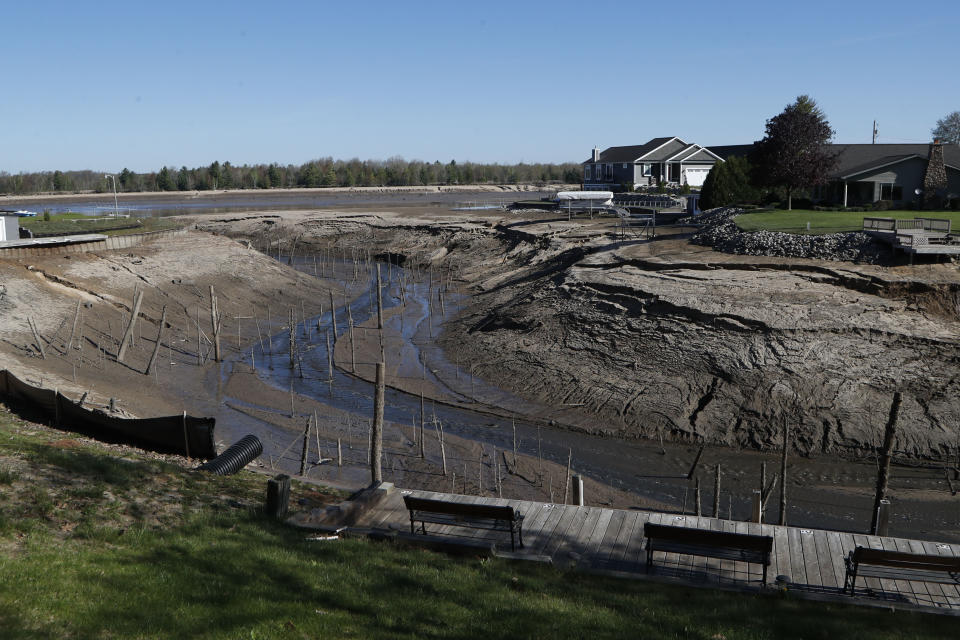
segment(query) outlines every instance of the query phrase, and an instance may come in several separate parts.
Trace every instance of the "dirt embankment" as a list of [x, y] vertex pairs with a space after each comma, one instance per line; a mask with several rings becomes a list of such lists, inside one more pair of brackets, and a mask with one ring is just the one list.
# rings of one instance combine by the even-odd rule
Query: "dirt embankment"
[[327, 213], [286, 215], [275, 225], [235, 220], [210, 227], [262, 240], [267, 233], [300, 237], [300, 242], [362, 247], [377, 253], [401, 254], [416, 263], [453, 264], [460, 286], [474, 294], [458, 318], [447, 323], [440, 341], [451, 361], [472, 362], [474, 373], [538, 406], [552, 407], [550, 418], [573, 427], [624, 437], [653, 437], [760, 448], [778, 448], [785, 421], [801, 451], [853, 453], [879, 446], [893, 392], [904, 392], [896, 449], [906, 455], [941, 457], [957, 453], [960, 410], [960, 275], [954, 265], [883, 267], [802, 259], [724, 255], [665, 236], [653, 242], [616, 243], [611, 222], [550, 220], [549, 214], [491, 215], [443, 220], [415, 216]]

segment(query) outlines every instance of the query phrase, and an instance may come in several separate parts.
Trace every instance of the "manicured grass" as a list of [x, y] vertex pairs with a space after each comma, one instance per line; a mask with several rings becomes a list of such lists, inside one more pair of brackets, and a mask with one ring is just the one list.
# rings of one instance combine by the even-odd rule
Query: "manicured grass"
[[[749, 595], [592, 576], [535, 564], [475, 558], [461, 559], [361, 540], [309, 541], [306, 533], [264, 519], [254, 505], [265, 486], [265, 478], [248, 473], [221, 479], [130, 454], [122, 458], [86, 445], [74, 446], [0, 412], [0, 466], [8, 472], [0, 478], [0, 508], [9, 520], [0, 533], [0, 638], [93, 638], [685, 638], [723, 640], [763, 638], [951, 638], [956, 631], [956, 618], [801, 601], [786, 594]], [[62, 524], [92, 513], [87, 534], [66, 533]], [[186, 505], [158, 524], [152, 513], [165, 502]]]
[[92, 219], [81, 214], [67, 212], [59, 214], [53, 214], [48, 221], [39, 216], [35, 218], [21, 218], [19, 222], [20, 226], [29, 229], [38, 237], [56, 235], [68, 235], [94, 233], [105, 233], [109, 235], [118, 235], [176, 228], [178, 224], [167, 218], [100, 218]]
[[[744, 213], [735, 218], [736, 226], [745, 231], [755, 231], [759, 230], [780, 231], [790, 233], [801, 233], [822, 234], [848, 232], [861, 230], [863, 217], [888, 217], [897, 218], [932, 217], [952, 220], [952, 228], [960, 230], [960, 212], [953, 211], [939, 212], [926, 212], [901, 210], [877, 212], [839, 212], [804, 210], [778, 210], [753, 213]], [[811, 230], [806, 230], [809, 221]]]

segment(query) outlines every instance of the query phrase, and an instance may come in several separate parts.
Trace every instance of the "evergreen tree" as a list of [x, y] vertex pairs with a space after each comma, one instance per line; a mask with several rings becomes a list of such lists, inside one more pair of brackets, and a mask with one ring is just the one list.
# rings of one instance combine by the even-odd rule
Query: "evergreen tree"
[[750, 160], [753, 165], [755, 181], [761, 186], [782, 187], [787, 191], [788, 210], [792, 208], [792, 195], [795, 190], [825, 184], [831, 171], [836, 164], [836, 155], [829, 152], [826, 147], [834, 133], [823, 113], [812, 99], [805, 95], [801, 95], [781, 113], [766, 121], [766, 136], [756, 144]]
[[172, 179], [168, 168], [164, 166], [158, 173], [156, 177], [157, 190], [164, 191], [174, 190], [175, 186]]
[[183, 191], [189, 190], [190, 186], [190, 173], [186, 166], [182, 166], [177, 175], [176, 183], [178, 190]]

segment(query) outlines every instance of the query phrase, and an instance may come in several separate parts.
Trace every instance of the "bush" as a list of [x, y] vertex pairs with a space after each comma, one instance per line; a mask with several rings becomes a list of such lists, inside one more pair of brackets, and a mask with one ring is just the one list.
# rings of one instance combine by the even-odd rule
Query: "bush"
[[890, 210], [894, 208], [894, 203], [889, 200], [879, 200], [872, 204], [872, 209], [875, 211], [886, 211]]
[[960, 211], [960, 198], [954, 197], [955, 198], [951, 198], [949, 204], [950, 204], [950, 208], [955, 211]]
[[803, 197], [793, 197], [792, 200], [792, 208], [797, 209], [811, 209], [813, 206], [813, 202], [811, 199]]
[[43, 213], [42, 218], [43, 221], [48, 222], [52, 219], [51, 218], [49, 210], [45, 210]]

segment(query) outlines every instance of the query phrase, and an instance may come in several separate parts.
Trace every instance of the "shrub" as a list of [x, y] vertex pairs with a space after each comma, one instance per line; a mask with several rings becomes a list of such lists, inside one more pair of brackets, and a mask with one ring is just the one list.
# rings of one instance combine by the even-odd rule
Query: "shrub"
[[813, 202], [811, 199], [802, 197], [800, 198], [794, 197], [792, 200], [792, 208], [797, 209], [811, 209], [813, 206]]
[[889, 200], [879, 200], [872, 204], [872, 209], [875, 211], [886, 211], [890, 210], [894, 208], [894, 203]]

